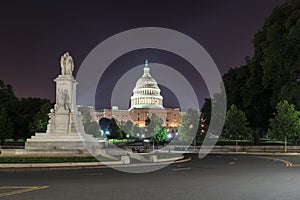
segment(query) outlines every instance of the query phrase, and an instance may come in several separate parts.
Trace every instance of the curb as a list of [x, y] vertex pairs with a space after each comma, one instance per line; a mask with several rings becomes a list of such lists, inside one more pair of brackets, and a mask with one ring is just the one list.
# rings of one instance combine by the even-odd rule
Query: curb
[[[219, 151], [221, 152], [214, 151], [210, 151], [208, 155], [212, 154], [217, 155], [215, 154], [232, 155], [270, 155], [287, 156], [300, 156], [300, 151], [299, 153], [295, 152], [286, 152], [288, 153], [280, 152], [240, 152], [242, 151], [236, 152], [229, 152]], [[189, 154], [199, 154], [199, 150], [189, 150], [185, 151], [169, 151], [172, 153]], [[170, 152], [168, 151], [160, 151], [163, 152]]]
[[0, 164], [0, 171], [17, 171], [19, 170], [24, 171], [28, 171], [31, 169], [65, 169], [72, 168], [76, 169], [85, 167], [89, 168], [90, 167], [96, 167], [113, 166], [122, 165], [124, 164], [123, 161], [112, 161], [110, 162], [86, 162], [66, 163], [44, 163], [24, 164]]
[[7, 171], [24, 171], [45, 170], [63, 170], [74, 169], [95, 168], [109, 168], [110, 166], [121, 167], [135, 167], [142, 166], [159, 165], [176, 163], [187, 162], [191, 160], [191, 158], [190, 157], [186, 158], [182, 156], [180, 157], [171, 158], [165, 159], [160, 159], [158, 162], [152, 163], [128, 164], [124, 164], [124, 162], [122, 161], [100, 162], [89, 162], [67, 163], [46, 163], [24, 164], [0, 164], [0, 172]]
[[288, 156], [300, 156], [300, 153], [289, 153], [273, 152], [211, 152], [208, 154], [217, 154], [221, 155], [219, 154], [226, 155], [253, 155], [251, 156], [255, 155], [259, 156], [266, 155]]

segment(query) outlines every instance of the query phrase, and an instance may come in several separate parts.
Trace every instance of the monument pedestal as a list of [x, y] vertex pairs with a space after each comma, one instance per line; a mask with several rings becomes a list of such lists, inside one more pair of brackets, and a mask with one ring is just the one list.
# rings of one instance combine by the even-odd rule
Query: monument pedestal
[[88, 152], [85, 145], [89, 144], [90, 142], [90, 145], [94, 145], [96, 141], [91, 135], [85, 134], [87, 138], [83, 138], [76, 133], [67, 133], [69, 134], [55, 133], [50, 134], [48, 133], [36, 133], [36, 135], [31, 137], [31, 139], [28, 139], [25, 145], [25, 149], [26, 151], [37, 152], [46, 152], [48, 153], [52, 152], [75, 153], [88, 153]]
[[87, 148], [90, 150], [100, 146], [94, 137], [85, 133], [82, 121], [82, 117], [76, 106], [76, 87], [77, 83], [72, 74], [74, 67], [72, 57], [67, 53], [61, 58], [62, 75], [60, 75], [54, 80], [56, 83], [56, 103], [53, 109], [50, 110], [49, 117], [49, 121], [46, 133], [35, 133], [37, 134], [26, 141], [25, 146], [25, 150], [29, 152], [61, 152], [88, 153]]

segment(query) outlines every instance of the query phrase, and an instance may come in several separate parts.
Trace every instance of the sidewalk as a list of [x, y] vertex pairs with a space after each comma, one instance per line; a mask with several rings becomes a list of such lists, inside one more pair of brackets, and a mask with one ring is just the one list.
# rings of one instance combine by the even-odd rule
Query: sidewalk
[[50, 169], [48, 170], [55, 169], [69, 169], [71, 168], [76, 169], [94, 167], [101, 167], [113, 165], [114, 166], [118, 165], [122, 165], [124, 164], [123, 161], [112, 161], [110, 162], [86, 162], [66, 163], [44, 163], [24, 164], [0, 164], [0, 171], [17, 171], [19, 170], [24, 171], [28, 171], [32, 168], [39, 169]]
[[186, 162], [191, 160], [191, 158], [186, 158], [183, 156], [179, 156], [181, 157], [167, 158], [163, 159], [159, 159], [155, 162], [143, 163], [139, 163], [131, 164], [121, 160], [120, 161], [98, 162], [86, 162], [64, 163], [45, 163], [23, 164], [0, 164], [0, 172], [3, 171], [22, 171], [43, 170], [48, 170], [69, 169], [73, 169], [94, 168], [98, 168], [119, 167], [133, 167], [155, 165], [168, 164], [180, 162]]

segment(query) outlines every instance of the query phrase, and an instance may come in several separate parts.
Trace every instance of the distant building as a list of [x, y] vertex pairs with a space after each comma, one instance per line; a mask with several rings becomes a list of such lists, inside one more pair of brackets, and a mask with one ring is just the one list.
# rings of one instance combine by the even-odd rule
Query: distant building
[[160, 93], [160, 89], [155, 79], [151, 76], [149, 67], [148, 60], [146, 60], [143, 75], [137, 81], [131, 97], [131, 107], [127, 110], [119, 110], [118, 106], [114, 106], [110, 109], [95, 110], [93, 115], [94, 115], [95, 120], [99, 121], [102, 118], [107, 118], [109, 119], [114, 118], [120, 122], [132, 121], [132, 122], [140, 127], [145, 127], [145, 122], [147, 118], [151, 118], [151, 115], [154, 114], [162, 119], [164, 126], [168, 127], [170, 132], [177, 132], [177, 129], [180, 124], [182, 114], [178, 108], [163, 108], [163, 98]]

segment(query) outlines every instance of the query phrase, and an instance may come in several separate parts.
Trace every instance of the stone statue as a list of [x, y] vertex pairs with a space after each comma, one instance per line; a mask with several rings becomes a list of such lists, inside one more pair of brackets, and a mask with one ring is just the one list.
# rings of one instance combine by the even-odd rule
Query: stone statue
[[74, 63], [72, 58], [67, 51], [61, 58], [60, 60], [61, 70], [61, 74], [64, 75], [72, 75], [74, 68]]

